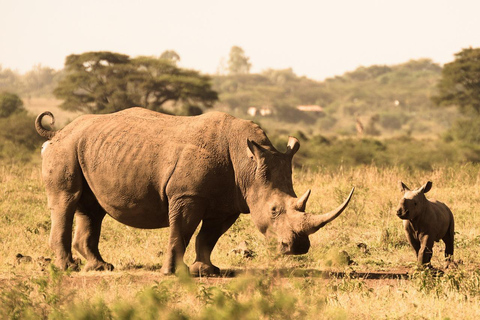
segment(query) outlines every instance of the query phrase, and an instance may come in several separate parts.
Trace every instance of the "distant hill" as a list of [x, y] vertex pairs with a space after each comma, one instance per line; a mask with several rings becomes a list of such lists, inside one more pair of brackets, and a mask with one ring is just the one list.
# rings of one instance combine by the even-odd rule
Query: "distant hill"
[[[356, 135], [389, 136], [402, 134], [424, 136], [437, 136], [446, 130], [457, 116], [456, 109], [436, 109], [429, 98], [435, 93], [436, 84], [441, 76], [442, 67], [428, 59], [423, 59], [390, 66], [375, 65], [368, 67], [360, 67], [351, 72], [320, 82], [295, 75], [291, 69], [279, 70], [268, 70], [260, 74], [213, 76], [213, 87], [219, 94], [220, 102], [217, 107], [238, 116], [249, 117], [275, 130], [280, 126], [302, 123], [302, 130], [308, 134]], [[267, 117], [262, 115], [248, 116], [248, 108], [268, 108], [273, 113]], [[316, 105], [322, 108], [324, 112], [303, 112], [296, 108], [301, 105]]]
[[[459, 116], [455, 108], [435, 108], [430, 99], [441, 76], [442, 67], [428, 59], [419, 59], [396, 65], [375, 65], [367, 67], [360, 67], [353, 71], [322, 81], [297, 76], [292, 69], [275, 70], [270, 69], [258, 74], [230, 75], [212, 75], [213, 88], [218, 92], [220, 99], [215, 108], [243, 118], [249, 118], [261, 123], [270, 133], [282, 134], [300, 129], [308, 137], [316, 134], [339, 136], [372, 136], [389, 137], [401, 135], [413, 135], [417, 137], [437, 137], [448, 129], [453, 121]], [[53, 98], [51, 92], [63, 75], [63, 70], [55, 71], [51, 68], [38, 65], [24, 75], [20, 75], [8, 69], [0, 69], [0, 91], [10, 91], [20, 94], [26, 103], [27, 109], [34, 109], [35, 103], [29, 103], [39, 97], [49, 99]], [[308, 106], [303, 110], [313, 110], [313, 112], [297, 110], [299, 106]]]

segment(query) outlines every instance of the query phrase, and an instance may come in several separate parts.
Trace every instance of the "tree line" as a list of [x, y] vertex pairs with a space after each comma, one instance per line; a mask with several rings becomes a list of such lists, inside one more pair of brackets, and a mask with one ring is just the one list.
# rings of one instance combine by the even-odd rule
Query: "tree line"
[[[480, 48], [466, 48], [455, 54], [455, 59], [442, 67], [428, 59], [413, 60], [401, 65], [360, 67], [353, 71], [320, 82], [296, 75], [292, 69], [276, 70], [272, 68], [256, 74], [250, 73], [251, 64], [250, 59], [240, 47], [234, 46], [230, 51], [226, 67], [216, 75], [206, 75], [196, 71], [179, 67], [180, 56], [173, 50], [166, 51], [157, 57], [135, 57], [113, 52], [90, 52], [69, 55], [66, 59], [65, 68], [57, 71], [45, 66], [38, 65], [24, 75], [0, 67], [0, 121], [17, 116], [16, 125], [21, 123], [20, 118], [26, 115], [19, 97], [53, 94], [63, 101], [62, 109], [89, 113], [104, 113], [113, 112], [134, 106], [139, 106], [158, 111], [165, 111], [167, 106], [172, 106], [169, 112], [186, 115], [196, 115], [215, 105], [224, 107], [233, 112], [238, 109], [245, 114], [249, 106], [269, 106], [275, 109], [275, 116], [278, 121], [311, 123], [318, 123], [325, 128], [332, 125], [342, 117], [351, 117], [371, 112], [372, 133], [376, 124], [391, 129], [398, 128], [418, 115], [419, 111], [445, 106], [456, 106], [464, 117], [454, 122], [444, 138], [476, 144], [480, 144], [480, 85]], [[320, 118], [296, 111], [295, 106], [303, 104], [319, 104], [326, 110]], [[1, 135], [14, 144], [21, 141], [9, 135]]]
[[[411, 100], [410, 104], [427, 103], [423, 101], [412, 101], [412, 92], [427, 88], [423, 95], [429, 97], [429, 102], [439, 106], [455, 105], [464, 113], [480, 115], [480, 48], [467, 48], [455, 54], [455, 60], [442, 68], [428, 59], [422, 59], [395, 66], [380, 66], [360, 67], [353, 71], [321, 82], [298, 76], [290, 69], [281, 70], [269, 69], [257, 74], [250, 74], [251, 62], [241, 47], [233, 46], [230, 51], [226, 68], [218, 75], [204, 75], [196, 71], [178, 67], [179, 56], [174, 50], [167, 50], [158, 57], [130, 57], [124, 54], [109, 52], [89, 52], [67, 56], [64, 69], [58, 71], [38, 64], [30, 71], [23, 75], [0, 66], [0, 92], [8, 92], [23, 96], [53, 94], [64, 101], [62, 107], [69, 110], [97, 113], [113, 112], [135, 105], [154, 110], [162, 110], [162, 105], [179, 102], [183, 105], [209, 108], [218, 101], [233, 108], [264, 104], [292, 106], [298, 104], [318, 104], [325, 106], [352, 108], [351, 101], [364, 99], [372, 108], [386, 97], [386, 87], [395, 88], [397, 95], [396, 100]], [[413, 78], [424, 77], [428, 83], [416, 83]], [[349, 95], [341, 101], [341, 93]], [[408, 87], [409, 82], [415, 86]]]

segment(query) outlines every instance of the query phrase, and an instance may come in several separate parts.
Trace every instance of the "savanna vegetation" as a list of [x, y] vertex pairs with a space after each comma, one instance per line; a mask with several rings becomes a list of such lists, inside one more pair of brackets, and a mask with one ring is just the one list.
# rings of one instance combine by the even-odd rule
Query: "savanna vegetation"
[[[480, 244], [478, 210], [480, 203], [480, 167], [476, 165], [438, 167], [431, 171], [414, 171], [398, 168], [383, 169], [373, 166], [312, 172], [306, 169], [294, 171], [294, 184], [298, 194], [309, 188], [314, 190], [306, 210], [312, 212], [323, 212], [337, 205], [346, 195], [352, 185], [356, 186], [355, 197], [344, 214], [311, 237], [312, 246], [308, 254], [299, 256], [279, 256], [255, 227], [247, 214], [243, 215], [221, 239], [213, 253], [212, 261], [225, 271], [236, 272], [236, 277], [204, 278], [193, 279], [185, 275], [162, 277], [159, 270], [168, 235], [168, 229], [143, 230], [127, 227], [109, 218], [105, 220], [99, 247], [106, 259], [117, 267], [113, 272], [61, 272], [46, 263], [45, 259], [53, 257], [48, 244], [50, 220], [38, 165], [3, 165], [0, 170], [0, 238], [2, 242], [0, 273], [0, 313], [6, 318], [18, 319], [39, 318], [88, 319], [287, 319], [345, 318], [364, 319], [473, 319], [480, 315]], [[402, 195], [396, 185], [401, 178], [408, 186], [419, 186], [429, 179], [435, 183], [428, 196], [446, 202], [455, 214], [456, 228], [455, 258], [459, 267], [439, 276], [428, 269], [416, 269], [414, 253], [404, 238], [401, 220], [395, 216], [395, 208]], [[442, 269], [444, 244], [439, 242], [434, 246], [433, 266]], [[189, 246], [185, 262], [192, 263], [194, 258], [194, 246]]]
[[[464, 49], [456, 55], [455, 61], [442, 67], [428, 59], [414, 60], [398, 65], [361, 67], [331, 79], [316, 81], [297, 75], [291, 70], [266, 70], [257, 74], [250, 74], [251, 60], [240, 47], [233, 47], [225, 66], [215, 75], [205, 75], [179, 67], [180, 55], [170, 50], [157, 57], [129, 57], [118, 53], [93, 52], [69, 56], [64, 70], [57, 71], [40, 65], [23, 75], [0, 67], [0, 313], [2, 318], [15, 319], [305, 319], [323, 318], [344, 319], [474, 319], [480, 316], [480, 160], [478, 60], [480, 49]], [[182, 273], [175, 277], [162, 276], [158, 273], [169, 230], [140, 230], [124, 226], [109, 218], [105, 219], [100, 245], [104, 258], [117, 268], [112, 272], [61, 272], [48, 263], [53, 254], [48, 246], [50, 219], [40, 172], [40, 148], [42, 141], [33, 128], [34, 117], [46, 109], [56, 114], [58, 129], [83, 112], [103, 113], [126, 108], [130, 103], [178, 114], [189, 115], [219, 110], [259, 122], [279, 150], [283, 151], [289, 134], [299, 138], [302, 146], [295, 158], [294, 185], [299, 195], [309, 188], [313, 191], [306, 210], [319, 213], [333, 208], [344, 199], [351, 186], [357, 187], [354, 198], [343, 215], [311, 237], [312, 246], [308, 254], [299, 256], [278, 256], [269, 243], [255, 228], [248, 215], [243, 215], [220, 240], [212, 256], [213, 262], [226, 272], [223, 277], [193, 279]], [[456, 224], [455, 258], [459, 268], [440, 273], [416, 267], [414, 253], [406, 241], [401, 222], [394, 213], [401, 194], [397, 187], [398, 179], [413, 187], [433, 180], [433, 189], [426, 196], [444, 201], [453, 211]], [[436, 243], [432, 265], [442, 270], [444, 244]], [[321, 106], [321, 111], [308, 112], [297, 109], [301, 105]], [[194, 257], [191, 244], [185, 262], [191, 263]], [[248, 113], [251, 107], [268, 113]]]

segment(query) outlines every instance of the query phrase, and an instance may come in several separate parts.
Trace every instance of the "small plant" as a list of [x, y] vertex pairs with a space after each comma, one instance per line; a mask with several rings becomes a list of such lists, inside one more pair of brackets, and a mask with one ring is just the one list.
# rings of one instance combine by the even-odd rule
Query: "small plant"
[[447, 298], [452, 295], [457, 295], [462, 299], [466, 299], [480, 296], [480, 271], [468, 272], [462, 269], [455, 270], [444, 273], [436, 269], [420, 267], [412, 274], [411, 278], [420, 292], [427, 294], [432, 294], [439, 298]]
[[373, 289], [368, 287], [363, 279], [359, 279], [355, 278], [350, 274], [346, 273], [344, 277], [339, 280], [333, 281], [328, 284], [329, 289], [335, 292], [355, 293], [359, 293], [363, 296], [368, 297], [373, 291]]
[[403, 232], [399, 232], [401, 231], [396, 227], [388, 226], [384, 228], [381, 234], [379, 241], [380, 246], [382, 246], [384, 250], [395, 249], [397, 249], [403, 247], [408, 246], [408, 243]]

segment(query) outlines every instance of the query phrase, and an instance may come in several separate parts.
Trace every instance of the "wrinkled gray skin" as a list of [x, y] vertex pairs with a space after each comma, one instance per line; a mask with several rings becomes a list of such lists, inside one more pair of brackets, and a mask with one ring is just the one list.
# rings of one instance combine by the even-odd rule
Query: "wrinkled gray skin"
[[451, 210], [443, 203], [433, 200], [428, 200], [424, 195], [432, 188], [432, 182], [428, 181], [426, 184], [418, 189], [411, 191], [403, 182], [399, 182], [399, 186], [404, 195], [399, 204], [397, 211], [397, 216], [402, 219], [408, 241], [416, 252], [418, 264], [423, 265], [430, 265], [431, 258], [433, 254], [433, 248], [434, 242], [444, 241], [446, 247], [445, 250], [446, 268], [454, 266], [453, 256], [454, 250], [454, 219]]
[[310, 191], [298, 199], [292, 187], [292, 158], [299, 147], [298, 139], [290, 137], [286, 154], [277, 152], [259, 126], [250, 121], [240, 120], [226, 114], [214, 112], [196, 117], [179, 117], [162, 114], [141, 108], [132, 108], [114, 114], [81, 116], [59, 131], [47, 131], [40, 122], [45, 115], [54, 116], [48, 111], [37, 116], [36, 128], [40, 135], [48, 139], [42, 149], [42, 172], [47, 194], [52, 223], [50, 245], [56, 255], [56, 264], [63, 269], [78, 267], [72, 257], [72, 224], [75, 216], [76, 224], [73, 246], [87, 261], [86, 270], [112, 270], [113, 266], [102, 259], [98, 247], [102, 220], [107, 213], [116, 220], [129, 226], [148, 229], [170, 227], [169, 241], [162, 270], [166, 274], [173, 273], [183, 262], [185, 250], [197, 226], [203, 221], [196, 240], [196, 260], [190, 267], [191, 274], [215, 274], [220, 271], [210, 260], [211, 252], [220, 236], [234, 223], [241, 213], [250, 213], [255, 224], [263, 234], [276, 238], [280, 250], [286, 254], [303, 254], [309, 250], [310, 244], [308, 236], [339, 215], [346, 207], [353, 191], [345, 202], [335, 210], [323, 215], [305, 214], [305, 207]]

